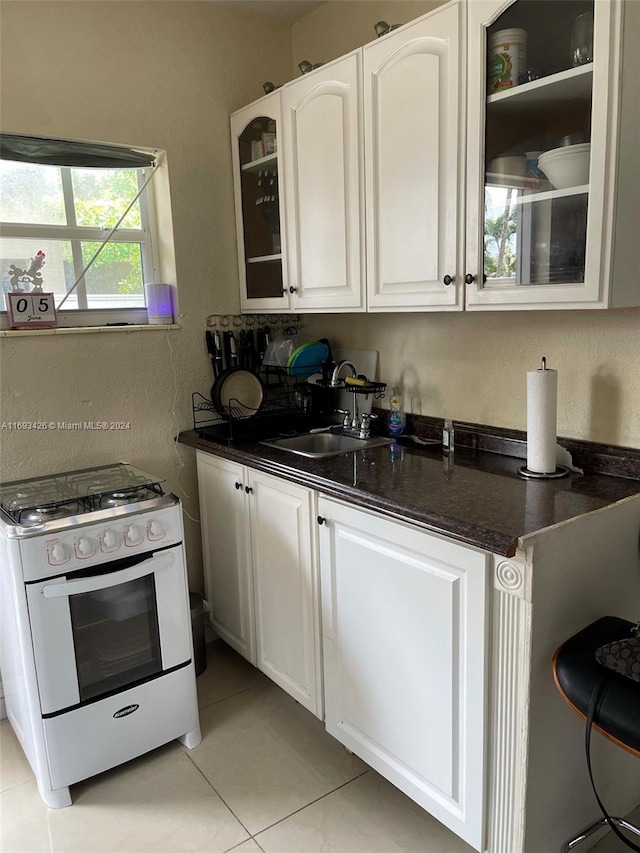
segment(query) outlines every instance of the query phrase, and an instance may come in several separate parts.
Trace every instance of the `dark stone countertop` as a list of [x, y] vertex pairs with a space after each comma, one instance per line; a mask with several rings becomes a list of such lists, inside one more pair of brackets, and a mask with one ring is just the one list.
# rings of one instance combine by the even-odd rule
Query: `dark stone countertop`
[[289, 480], [362, 507], [377, 510], [391, 516], [416, 522], [430, 530], [503, 556], [513, 556], [521, 538], [558, 523], [595, 511], [640, 492], [640, 479], [588, 471], [583, 474], [571, 473], [568, 477], [549, 481], [525, 480], [517, 474], [524, 460], [515, 455], [503, 455], [474, 447], [456, 446], [452, 472], [446, 472], [441, 448], [425, 449], [404, 446], [393, 451], [387, 446], [321, 459], [308, 458], [257, 443], [228, 446], [200, 438], [194, 430], [179, 434], [180, 443]]

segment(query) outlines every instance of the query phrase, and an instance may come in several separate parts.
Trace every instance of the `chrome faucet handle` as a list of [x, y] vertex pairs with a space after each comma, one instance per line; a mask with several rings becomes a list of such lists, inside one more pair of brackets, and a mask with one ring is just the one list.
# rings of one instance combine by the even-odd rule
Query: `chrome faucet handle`
[[336, 409], [335, 412], [336, 413], [343, 415], [343, 422], [342, 426], [346, 429], [350, 427], [351, 423], [351, 415], [348, 410]]
[[378, 415], [364, 412], [361, 416], [360, 428], [359, 438], [369, 438], [371, 433], [370, 425], [370, 421], [378, 418]]

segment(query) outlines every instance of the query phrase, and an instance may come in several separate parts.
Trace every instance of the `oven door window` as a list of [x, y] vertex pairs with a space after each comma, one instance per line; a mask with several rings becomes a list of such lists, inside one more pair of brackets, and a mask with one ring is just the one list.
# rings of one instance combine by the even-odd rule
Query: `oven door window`
[[162, 668], [154, 574], [149, 574], [137, 579], [103, 589], [71, 595], [69, 601], [79, 687], [82, 702], [117, 691], [159, 674]]

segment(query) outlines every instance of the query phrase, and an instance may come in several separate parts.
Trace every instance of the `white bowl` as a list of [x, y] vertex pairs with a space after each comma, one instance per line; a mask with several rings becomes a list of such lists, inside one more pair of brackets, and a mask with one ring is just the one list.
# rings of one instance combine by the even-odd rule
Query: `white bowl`
[[556, 189], [563, 189], [587, 184], [589, 179], [590, 153], [590, 143], [585, 143], [550, 150], [541, 154], [538, 160], [538, 166]]

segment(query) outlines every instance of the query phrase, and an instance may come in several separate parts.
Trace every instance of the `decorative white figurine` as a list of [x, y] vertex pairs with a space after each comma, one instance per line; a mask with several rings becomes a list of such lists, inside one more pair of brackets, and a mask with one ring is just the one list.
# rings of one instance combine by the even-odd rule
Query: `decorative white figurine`
[[42, 275], [40, 271], [45, 262], [45, 253], [39, 249], [36, 256], [31, 259], [31, 264], [27, 270], [21, 268], [14, 265], [9, 266], [9, 274], [11, 287], [13, 292], [24, 292], [25, 288], [31, 287], [31, 292], [37, 293], [41, 293], [43, 284]]

